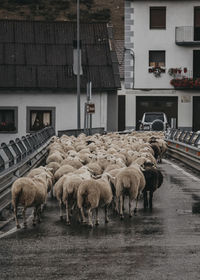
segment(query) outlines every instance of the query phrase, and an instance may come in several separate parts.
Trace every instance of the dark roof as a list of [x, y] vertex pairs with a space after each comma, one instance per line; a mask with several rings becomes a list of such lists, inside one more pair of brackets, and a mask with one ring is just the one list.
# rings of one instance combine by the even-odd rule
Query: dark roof
[[[0, 20], [0, 88], [39, 88], [44, 89], [48, 88], [59, 89], [66, 89], [71, 90], [76, 89], [76, 77], [73, 73], [73, 41], [76, 40], [76, 22], [52, 22], [30, 21]], [[83, 74], [81, 77], [81, 87], [85, 89], [88, 81], [92, 80], [93, 89], [100, 90], [112, 90], [120, 87], [120, 83], [118, 65], [115, 50], [110, 50], [108, 34], [106, 23], [98, 23], [80, 24], [80, 33], [82, 45], [82, 60]]]

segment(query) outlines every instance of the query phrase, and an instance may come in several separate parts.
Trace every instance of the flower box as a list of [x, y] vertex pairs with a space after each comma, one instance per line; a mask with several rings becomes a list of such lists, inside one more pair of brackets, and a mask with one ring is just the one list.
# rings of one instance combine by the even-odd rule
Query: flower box
[[165, 68], [159, 67], [160, 66], [156, 67], [153, 67], [149, 68], [149, 73], [153, 73], [155, 77], [160, 77], [161, 73], [165, 73]]
[[178, 78], [176, 79], [172, 79], [170, 82], [171, 85], [175, 87], [173, 88], [188, 89], [200, 89], [200, 78], [192, 79], [194, 78], [184, 78], [178, 79]]

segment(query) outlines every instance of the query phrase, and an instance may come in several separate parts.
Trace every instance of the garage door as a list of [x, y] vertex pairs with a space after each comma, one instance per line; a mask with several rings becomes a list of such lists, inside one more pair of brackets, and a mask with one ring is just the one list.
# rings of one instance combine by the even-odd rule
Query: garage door
[[136, 97], [136, 129], [138, 129], [139, 124], [139, 120], [141, 120], [144, 112], [162, 112], [166, 113], [168, 120], [168, 121], [171, 125], [171, 118], [176, 118], [176, 125], [178, 122], [178, 118], [177, 120], [178, 114], [178, 97], [165, 97], [159, 96], [153, 97], [149, 96], [147, 97], [141, 96], [143, 97]]
[[193, 131], [197, 131], [200, 130], [200, 112], [199, 114], [200, 110], [200, 96], [196, 97], [193, 97]]

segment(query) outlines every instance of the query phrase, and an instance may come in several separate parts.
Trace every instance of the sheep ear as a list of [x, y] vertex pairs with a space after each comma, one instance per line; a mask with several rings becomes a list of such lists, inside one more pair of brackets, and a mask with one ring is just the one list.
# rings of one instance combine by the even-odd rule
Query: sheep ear
[[140, 170], [142, 171], [146, 171], [145, 170], [144, 166], [140, 166]]
[[50, 174], [46, 173], [45, 172], [46, 177], [52, 179], [52, 176]]
[[87, 166], [88, 171], [94, 176], [95, 176], [94, 173], [94, 171], [88, 167]]
[[101, 175], [96, 175], [96, 176], [92, 174], [91, 177], [94, 179], [100, 179], [101, 177]]
[[50, 167], [46, 167], [46, 170], [52, 172], [53, 170], [54, 169]]
[[109, 173], [105, 173], [107, 176], [109, 181], [110, 181], [114, 182], [115, 178], [116, 177], [114, 177], [110, 174]]
[[36, 175], [32, 178], [35, 179], [41, 178], [41, 175], [45, 176], [43, 175], [47, 176], [46, 173], [43, 173]]

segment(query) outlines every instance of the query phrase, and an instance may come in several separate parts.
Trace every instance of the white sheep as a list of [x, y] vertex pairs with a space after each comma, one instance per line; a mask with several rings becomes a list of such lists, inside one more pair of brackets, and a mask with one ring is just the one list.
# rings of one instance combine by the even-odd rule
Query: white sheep
[[90, 163], [86, 165], [86, 166], [91, 173], [95, 176], [100, 175], [104, 172], [103, 171], [100, 165], [96, 162], [90, 162]]
[[123, 207], [124, 203], [123, 202], [123, 197], [128, 195], [129, 199], [129, 216], [132, 217], [132, 210], [131, 210], [133, 198], [134, 199], [136, 200], [136, 206], [134, 210], [134, 213], [136, 213], [138, 200], [141, 193], [145, 186], [145, 179], [143, 174], [140, 170], [139, 166], [135, 164], [135, 166], [133, 166], [125, 168], [119, 172], [116, 176], [114, 186], [115, 184], [116, 192], [116, 208], [118, 208], [118, 201], [119, 203], [119, 211], [121, 219], [125, 218], [124, 217], [123, 212]]
[[69, 158], [64, 159], [61, 164], [61, 166], [65, 165], [69, 165], [75, 168], [76, 169], [78, 169], [82, 167], [84, 165], [79, 161], [81, 160], [77, 158], [79, 157], [73, 158], [67, 157]]
[[90, 179], [91, 177], [91, 173], [88, 169], [87, 166], [84, 166], [79, 169], [74, 171], [73, 174], [77, 174], [79, 176], [83, 179], [86, 180], [86, 179]]
[[52, 174], [56, 174], [54, 173], [60, 168], [60, 164], [56, 162], [50, 162], [47, 166], [47, 167], [52, 169]]
[[88, 216], [88, 225], [92, 227], [93, 227], [92, 216], [92, 210], [96, 208], [96, 225], [100, 224], [99, 223], [98, 214], [98, 207], [102, 205], [103, 206], [105, 207], [105, 220], [106, 224], [109, 220], [108, 219], [108, 207], [112, 200], [112, 192], [111, 187], [108, 181], [107, 177], [104, 177], [98, 180], [94, 180], [92, 179], [83, 181], [79, 186], [77, 194], [77, 204], [80, 210], [83, 222], [84, 222], [85, 224], [86, 220], [84, 213], [84, 208], [88, 209], [87, 210]]
[[[32, 178], [33, 178], [38, 175], [39, 175], [44, 172], [45, 173], [48, 175], [47, 182], [47, 186], [48, 186], [47, 190], [48, 194], [50, 191], [52, 196], [53, 188], [53, 179], [54, 181], [52, 170], [53, 172], [52, 168], [50, 168], [46, 166], [41, 166], [36, 168], [35, 168], [30, 171], [27, 175], [27, 177]], [[44, 206], [46, 206], [46, 202], [45, 200]]]
[[[83, 180], [80, 176], [75, 175], [67, 176], [65, 174], [65, 178], [62, 182], [63, 186], [63, 190], [62, 201], [66, 208], [66, 222], [69, 226], [70, 222], [69, 217], [69, 212], [73, 210], [76, 207], [77, 203], [77, 191], [79, 187], [79, 186]], [[61, 210], [62, 212], [62, 209]]]
[[29, 207], [34, 207], [34, 212], [33, 225], [35, 225], [36, 221], [36, 217], [38, 217], [38, 222], [40, 222], [41, 205], [45, 202], [47, 194], [47, 178], [50, 176], [43, 172], [39, 175], [38, 175], [33, 178], [29, 178], [23, 177], [16, 180], [13, 184], [11, 189], [12, 199], [12, 204], [13, 206], [15, 219], [17, 228], [20, 228], [20, 226], [17, 215], [17, 211], [18, 205], [22, 205], [23, 207], [23, 215], [24, 227], [28, 226], [27, 225], [26, 218], [26, 209]]
[[75, 168], [70, 165], [65, 165], [61, 166], [55, 173], [54, 176], [55, 181], [56, 181], [61, 177], [64, 175], [65, 175], [72, 172], [76, 170]]
[[116, 163], [117, 164], [111, 164], [107, 166], [104, 172], [109, 172], [109, 171], [122, 168], [122, 166], [121, 165]]
[[60, 164], [63, 160], [65, 157], [64, 155], [63, 155], [57, 151], [55, 151], [55, 152], [51, 154], [47, 157], [46, 164], [49, 164], [51, 162], [56, 162]]

